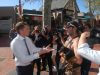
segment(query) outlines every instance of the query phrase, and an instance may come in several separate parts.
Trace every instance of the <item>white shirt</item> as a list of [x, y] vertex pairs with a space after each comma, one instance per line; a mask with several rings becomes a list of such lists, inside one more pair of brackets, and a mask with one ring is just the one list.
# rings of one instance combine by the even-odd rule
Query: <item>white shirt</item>
[[[25, 38], [18, 34], [16, 38], [12, 41], [10, 45], [11, 49], [12, 50], [14, 55], [15, 55], [15, 58], [16, 66], [26, 66], [30, 64], [31, 62], [32, 61], [39, 58], [39, 56], [38, 52], [39, 52], [41, 48], [36, 48], [34, 44], [32, 42], [28, 37], [25, 37]], [[26, 41], [28, 48], [30, 52], [30, 56], [28, 53], [27, 48], [25, 44], [24, 39], [26, 39]]]
[[57, 44], [53, 45], [53, 49], [54, 49], [56, 50], [53, 50], [52, 55], [52, 56], [56, 55], [57, 51], [57, 45], [55, 45]]
[[38, 38], [39, 34], [35, 33], [35, 41], [39, 39]]
[[[97, 64], [100, 64], [100, 51], [92, 50], [92, 49], [88, 47], [90, 46], [86, 43], [83, 44], [78, 47], [78, 51], [77, 51], [79, 55], [80, 55], [85, 58]], [[100, 75], [100, 69], [99, 67], [99, 71], [98, 75]]]

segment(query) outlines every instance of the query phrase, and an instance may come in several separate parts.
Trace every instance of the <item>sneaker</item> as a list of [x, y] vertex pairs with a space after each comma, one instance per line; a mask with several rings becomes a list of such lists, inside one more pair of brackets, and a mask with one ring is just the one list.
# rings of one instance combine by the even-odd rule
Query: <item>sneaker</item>
[[54, 65], [53, 67], [53, 71], [57, 71], [56, 67]]

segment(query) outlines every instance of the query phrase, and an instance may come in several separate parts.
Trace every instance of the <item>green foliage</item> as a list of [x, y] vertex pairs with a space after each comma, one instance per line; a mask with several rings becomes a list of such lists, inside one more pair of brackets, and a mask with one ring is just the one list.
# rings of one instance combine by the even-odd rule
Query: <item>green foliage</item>
[[89, 3], [90, 3], [90, 7], [92, 11], [92, 13], [95, 13], [100, 14], [100, 0], [84, 0], [86, 4], [87, 8]]

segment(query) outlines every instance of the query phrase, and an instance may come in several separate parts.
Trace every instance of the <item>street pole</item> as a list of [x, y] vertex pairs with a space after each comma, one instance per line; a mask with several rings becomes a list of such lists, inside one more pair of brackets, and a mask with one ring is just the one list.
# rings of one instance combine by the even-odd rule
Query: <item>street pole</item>
[[89, 9], [90, 21], [91, 26], [93, 26], [93, 22], [92, 21], [93, 15], [91, 7], [91, 0], [89, 0], [88, 3]]
[[18, 8], [19, 12], [18, 12], [21, 19], [22, 19], [22, 9], [21, 0], [19, 0], [19, 10]]
[[51, 6], [52, 0], [43, 0], [43, 29], [45, 25], [48, 25], [49, 29], [51, 29]]
[[[43, 21], [42, 25], [43, 23], [42, 29], [44, 29], [44, 14], [42, 17], [42, 23]], [[42, 0], [43, 7], [42, 12], [43, 15], [44, 13], [44, 0]]]

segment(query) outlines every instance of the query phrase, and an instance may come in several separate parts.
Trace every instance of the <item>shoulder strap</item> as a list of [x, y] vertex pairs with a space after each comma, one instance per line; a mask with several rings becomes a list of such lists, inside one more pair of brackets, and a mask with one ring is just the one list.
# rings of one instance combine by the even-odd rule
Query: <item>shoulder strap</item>
[[72, 44], [72, 40], [74, 39], [70, 40], [66, 46], [66, 47], [70, 44]]

